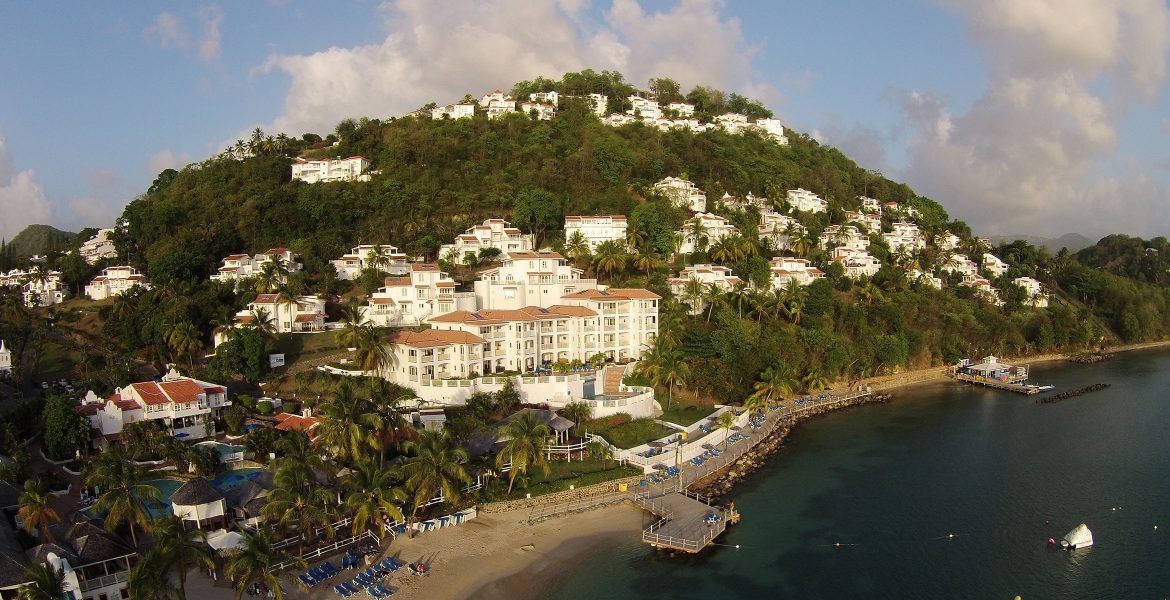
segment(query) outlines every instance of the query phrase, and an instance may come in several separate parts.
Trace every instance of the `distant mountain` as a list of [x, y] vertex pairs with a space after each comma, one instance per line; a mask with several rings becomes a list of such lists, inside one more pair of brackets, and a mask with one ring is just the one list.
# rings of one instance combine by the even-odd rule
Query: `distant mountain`
[[1018, 240], [1023, 240], [1035, 246], [1045, 248], [1052, 253], [1057, 253], [1061, 248], [1066, 248], [1073, 253], [1093, 245], [1094, 241], [1083, 235], [1076, 233], [1069, 233], [1056, 238], [1046, 238], [1038, 236], [1024, 235], [989, 236], [989, 240], [994, 244], [1007, 243]]
[[34, 224], [28, 226], [7, 242], [14, 256], [23, 257], [41, 254], [54, 250], [62, 250], [67, 248], [75, 238], [77, 233], [62, 231], [48, 225]]

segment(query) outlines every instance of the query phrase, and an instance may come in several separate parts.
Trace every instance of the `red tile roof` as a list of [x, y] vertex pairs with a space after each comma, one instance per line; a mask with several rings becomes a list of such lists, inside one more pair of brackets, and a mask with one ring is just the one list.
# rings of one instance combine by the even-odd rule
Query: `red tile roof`
[[275, 416], [279, 422], [274, 428], [281, 431], [286, 431], [299, 430], [308, 432], [315, 428], [318, 424], [316, 417], [305, 417], [288, 413], [281, 413]]
[[189, 379], [179, 379], [179, 380], [164, 382], [157, 385], [174, 403], [187, 403], [198, 402], [201, 396], [205, 396], [206, 392], [200, 385]]
[[454, 331], [429, 329], [422, 331], [405, 331], [401, 330], [391, 333], [387, 338], [391, 343], [419, 348], [426, 348], [446, 346], [460, 344], [482, 344], [486, 340], [476, 335], [462, 331]]
[[170, 403], [170, 399], [163, 392], [156, 383], [150, 382], [134, 383], [130, 386], [142, 401], [149, 405], [158, 405]]

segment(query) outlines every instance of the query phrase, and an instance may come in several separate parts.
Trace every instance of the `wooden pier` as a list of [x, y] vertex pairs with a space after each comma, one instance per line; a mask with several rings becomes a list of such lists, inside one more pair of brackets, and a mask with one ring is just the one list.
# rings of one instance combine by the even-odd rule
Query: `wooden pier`
[[1002, 381], [959, 373], [955, 373], [951, 376], [959, 381], [1027, 395], [1033, 395], [1044, 391], [1041, 386], [1034, 385], [1017, 382]]
[[[732, 509], [711, 505], [711, 499], [686, 491], [664, 493], [656, 496], [636, 495], [632, 502], [659, 518], [642, 532], [642, 540], [654, 547], [691, 553], [697, 553], [714, 542], [715, 538], [724, 532], [729, 522], [738, 522], [739, 514]], [[719, 517], [716, 521], [709, 523], [706, 519], [712, 512]]]

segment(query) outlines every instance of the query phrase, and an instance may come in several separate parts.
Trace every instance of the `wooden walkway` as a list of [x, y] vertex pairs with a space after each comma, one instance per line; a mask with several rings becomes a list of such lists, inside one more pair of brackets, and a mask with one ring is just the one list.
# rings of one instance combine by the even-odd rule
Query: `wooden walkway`
[[[738, 514], [734, 511], [718, 506], [712, 506], [710, 499], [688, 492], [672, 492], [656, 496], [636, 496], [633, 502], [659, 518], [642, 532], [643, 541], [657, 548], [697, 553], [713, 542], [715, 538], [724, 532], [728, 523], [738, 520]], [[709, 514], [717, 514], [718, 520], [710, 523], [706, 520]]]
[[959, 381], [1023, 394], [1030, 395], [1036, 394], [1042, 391], [1041, 386], [1028, 384], [1004, 382], [985, 378], [957, 373], [952, 376]]

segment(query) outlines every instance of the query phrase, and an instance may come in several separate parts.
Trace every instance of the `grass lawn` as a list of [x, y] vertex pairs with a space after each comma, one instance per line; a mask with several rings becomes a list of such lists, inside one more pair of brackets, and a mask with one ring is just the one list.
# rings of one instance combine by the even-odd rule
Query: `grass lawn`
[[[547, 477], [539, 468], [530, 469], [528, 473], [528, 484], [526, 488], [521, 488], [521, 483], [518, 478], [514, 491], [507, 499], [523, 498], [529, 493], [535, 496], [568, 490], [570, 485], [579, 487], [642, 474], [641, 469], [625, 466], [619, 466], [613, 461], [605, 462], [588, 459], [583, 461], [575, 460], [573, 462], [557, 461], [550, 462], [550, 471]], [[506, 483], [509, 474], [505, 472], [504, 480]]]
[[671, 407], [666, 409], [666, 403], [663, 398], [659, 400], [664, 408], [664, 412], [658, 419], [684, 426], [687, 426], [711, 414], [714, 410], [714, 406], [689, 404], [681, 399], [676, 398]]
[[615, 415], [615, 416], [592, 420], [587, 423], [585, 430], [600, 435], [612, 444], [620, 448], [627, 449], [667, 436], [675, 430], [656, 423], [651, 419], [630, 419], [628, 415]]

